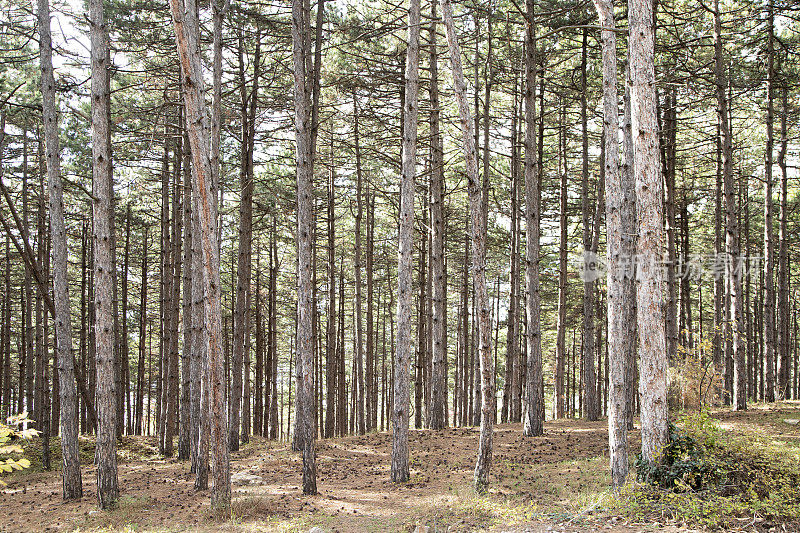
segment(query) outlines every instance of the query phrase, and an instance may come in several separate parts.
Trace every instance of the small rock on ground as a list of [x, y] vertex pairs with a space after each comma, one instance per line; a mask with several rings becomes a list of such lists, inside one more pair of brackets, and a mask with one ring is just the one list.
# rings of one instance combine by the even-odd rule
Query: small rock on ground
[[252, 474], [245, 472], [239, 472], [231, 475], [231, 483], [239, 485], [258, 485], [263, 484], [263, 478], [260, 476]]

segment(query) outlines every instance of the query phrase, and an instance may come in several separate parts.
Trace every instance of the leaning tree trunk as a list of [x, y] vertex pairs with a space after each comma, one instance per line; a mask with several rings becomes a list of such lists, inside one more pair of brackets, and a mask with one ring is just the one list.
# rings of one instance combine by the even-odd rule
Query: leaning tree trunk
[[526, 310], [527, 325], [526, 332], [527, 344], [526, 365], [526, 405], [523, 432], [525, 436], [540, 436], [543, 432], [543, 407], [541, 335], [540, 328], [540, 282], [539, 278], [540, 230], [539, 223], [540, 217], [539, 162], [536, 147], [536, 131], [535, 127], [536, 115], [535, 95], [536, 79], [536, 44], [535, 27], [532, 23], [535, 9], [535, 0], [526, 0], [528, 22], [526, 29], [525, 60], [525, 119], [526, 125], [524, 170], [525, 182], [526, 254], [526, 283], [527, 287]]
[[660, 187], [661, 182], [655, 92], [653, 0], [629, 0], [630, 35], [629, 52], [631, 75], [631, 99], [634, 163], [638, 214], [637, 269], [638, 284], [637, 299], [637, 323], [640, 342], [640, 379], [642, 454], [646, 462], [657, 462], [667, 439], [667, 361], [663, 303], [663, 277], [660, 266], [663, 246], [663, 208]]
[[495, 412], [493, 382], [494, 372], [491, 348], [491, 314], [485, 274], [486, 252], [486, 227], [483, 212], [483, 195], [478, 170], [474, 126], [467, 97], [458, 39], [455, 28], [450, 0], [441, 0], [442, 13], [448, 41], [455, 97], [457, 101], [463, 137], [468, 183], [468, 192], [470, 208], [472, 251], [473, 259], [472, 268], [478, 318], [478, 327], [481, 386], [481, 421], [478, 457], [474, 477], [475, 488], [480, 491], [486, 491], [492, 459], [493, 429]]
[[[231, 494], [229, 449], [227, 443], [227, 417], [224, 385], [225, 381], [222, 351], [222, 332], [220, 282], [220, 254], [217, 229], [218, 223], [217, 185], [212, 174], [210, 123], [204, 96], [204, 85], [199, 43], [199, 23], [195, 1], [169, 0], [175, 29], [176, 42], [182, 68], [184, 85], [184, 96], [192, 159], [192, 189], [197, 198], [196, 204], [199, 230], [199, 234], [192, 236], [199, 238], [202, 256], [201, 274], [204, 288], [205, 342], [208, 354], [207, 375], [210, 421], [212, 468], [212, 483], [211, 506], [217, 512], [224, 513], [230, 508]], [[214, 43], [220, 43], [222, 10], [218, 2], [214, 2]], [[214, 80], [215, 94], [219, 81], [215, 56]]]
[[412, 312], [412, 278], [413, 268], [412, 259], [414, 215], [414, 188], [416, 159], [418, 112], [417, 104], [419, 83], [418, 70], [419, 62], [420, 0], [409, 0], [408, 43], [406, 52], [404, 113], [403, 118], [402, 167], [400, 205], [400, 217], [398, 263], [397, 337], [394, 373], [393, 442], [391, 468], [391, 478], [393, 482], [404, 482], [409, 479], [408, 434], [410, 398], [409, 391], [409, 367], [412, 348], [411, 328]]
[[112, 248], [113, 186], [109, 127], [109, 58], [102, 0], [91, 0], [89, 18], [90, 22], [92, 79], [91, 83], [93, 179], [93, 202], [95, 314], [95, 331], [97, 386], [96, 390], [98, 421], [96, 451], [97, 473], [97, 496], [100, 507], [104, 509], [115, 507], [119, 494], [117, 475], [116, 442], [116, 401], [114, 393], [114, 334], [112, 306], [113, 283], [112, 262], [114, 252]]
[[[60, 154], [55, 96], [55, 84], [52, 62], [52, 45], [50, 25], [50, 9], [48, 0], [38, 0], [38, 22], [39, 26], [42, 106], [46, 160], [49, 190], [51, 240], [53, 260], [53, 289], [56, 355], [61, 411], [60, 425], [62, 456], [62, 496], [64, 500], [81, 499], [83, 492], [79, 457], [77, 403], [72, 348], [70, 308], [67, 277], [68, 263], [67, 243], [63, 199], [63, 188], [60, 170]], [[10, 338], [5, 338], [6, 345], [10, 345]], [[5, 380], [10, 380], [10, 375], [6, 374]], [[6, 294], [6, 299], [10, 299], [10, 294]], [[3, 400], [7, 403], [8, 399], [4, 396]]]

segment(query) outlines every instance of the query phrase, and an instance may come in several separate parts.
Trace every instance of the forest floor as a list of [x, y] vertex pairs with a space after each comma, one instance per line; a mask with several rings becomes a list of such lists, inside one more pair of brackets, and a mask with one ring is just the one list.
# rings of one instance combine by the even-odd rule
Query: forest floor
[[[124, 437], [120, 446], [119, 478], [121, 497], [117, 510], [100, 512], [96, 507], [95, 476], [88, 440], [83, 472], [84, 498], [79, 502], [61, 502], [60, 472], [21, 472], [7, 478], [8, 486], [0, 492], [0, 531], [231, 531], [307, 531], [316, 526], [327, 532], [394, 531], [483, 531], [523, 533], [545, 531], [678, 531], [683, 529], [656, 522], [632, 523], [608, 510], [610, 476], [608, 470], [606, 421], [565, 420], [546, 422], [544, 437], [523, 438], [518, 424], [496, 426], [490, 492], [478, 497], [471, 487], [478, 435], [478, 428], [451, 428], [441, 432], [414, 430], [410, 431], [411, 479], [407, 484], [392, 484], [389, 479], [391, 441], [389, 432], [318, 441], [318, 496], [302, 497], [300, 487], [301, 460], [287, 445], [255, 438], [232, 456], [232, 474], [250, 473], [250, 484], [234, 483], [233, 519], [218, 522], [210, 516], [208, 492], [195, 492], [187, 463], [158, 456], [153, 438]], [[723, 430], [744, 435], [755, 433], [800, 443], [800, 426], [787, 424], [784, 419], [800, 419], [800, 401], [769, 406], [757, 405], [745, 412], [715, 411]], [[632, 459], [638, 451], [639, 431], [631, 433]]]

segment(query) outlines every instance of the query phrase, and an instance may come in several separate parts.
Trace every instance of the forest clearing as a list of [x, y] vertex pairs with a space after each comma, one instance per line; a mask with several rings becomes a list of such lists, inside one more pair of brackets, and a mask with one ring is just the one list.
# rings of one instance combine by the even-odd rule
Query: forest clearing
[[[224, 531], [305, 532], [316, 526], [327, 532], [392, 531], [452, 531], [534, 532], [555, 531], [583, 532], [603, 530], [630, 533], [641, 531], [692, 531], [702, 527], [697, 521], [686, 526], [681, 517], [671, 517], [669, 508], [661, 518], [653, 511], [645, 517], [632, 516], [630, 507], [614, 502], [609, 487], [607, 429], [605, 421], [560, 420], [546, 423], [542, 437], [521, 438], [519, 427], [505, 423], [496, 428], [495, 461], [491, 491], [482, 497], [469, 488], [478, 433], [477, 428], [451, 428], [439, 431], [413, 429], [408, 436], [412, 454], [410, 482], [396, 485], [389, 480], [388, 461], [391, 449], [387, 432], [323, 440], [318, 443], [318, 496], [302, 496], [299, 457], [286, 444], [254, 439], [231, 457], [234, 485], [231, 520], [214, 519], [205, 493], [195, 490], [187, 464], [158, 455], [156, 439], [128, 436], [120, 442], [120, 475], [123, 497], [117, 510], [97, 511], [93, 501], [94, 484], [88, 481], [82, 502], [60, 502], [58, 472], [21, 472], [12, 477], [0, 496], [4, 512], [0, 522], [0, 531], [121, 531], [140, 532]], [[778, 443], [795, 462], [800, 452], [800, 425], [785, 423], [800, 418], [800, 402], [792, 401], [773, 406], [759, 405], [746, 412], [715, 411], [722, 430], [755, 444], [762, 438]], [[795, 531], [800, 525], [800, 518], [783, 520], [757, 515], [732, 519], [726, 526], [735, 531]], [[631, 446], [635, 451], [638, 432], [631, 432]], [[85, 478], [92, 480], [92, 467], [85, 465]], [[85, 451], [85, 462], [91, 463], [91, 451]]]

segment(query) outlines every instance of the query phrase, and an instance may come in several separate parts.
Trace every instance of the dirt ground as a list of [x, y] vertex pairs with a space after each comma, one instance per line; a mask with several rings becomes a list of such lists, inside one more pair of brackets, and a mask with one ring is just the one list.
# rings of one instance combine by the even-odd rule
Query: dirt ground
[[[300, 488], [301, 459], [284, 444], [255, 439], [232, 456], [232, 473], [251, 474], [250, 483], [234, 483], [233, 519], [220, 522], [210, 517], [208, 492], [195, 492], [188, 463], [156, 457], [142, 458], [154, 441], [126, 437], [121, 447], [119, 474], [121, 501], [116, 511], [99, 511], [96, 506], [95, 471], [91, 465], [83, 468], [84, 500], [66, 503], [61, 500], [59, 471], [22, 473], [8, 479], [9, 484], [0, 494], [0, 531], [307, 531], [316, 526], [327, 532], [388, 531], [500, 531], [516, 532], [561, 531], [676, 531], [658, 524], [630, 524], [598, 510], [608, 495], [607, 436], [606, 421], [565, 420], [546, 423], [544, 437], [523, 438], [518, 424], [496, 426], [490, 493], [477, 497], [471, 487], [478, 435], [477, 428], [453, 428], [440, 432], [413, 429], [410, 433], [411, 479], [406, 485], [389, 482], [390, 433], [318, 441], [318, 496], [303, 497]], [[785, 404], [779, 408], [756, 408], [744, 413], [718, 412], [723, 427], [733, 430], [758, 430], [800, 439], [800, 427], [784, 423], [784, 418], [800, 418], [800, 404]], [[638, 452], [638, 430], [631, 433], [632, 458]]]

